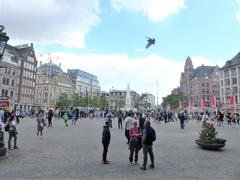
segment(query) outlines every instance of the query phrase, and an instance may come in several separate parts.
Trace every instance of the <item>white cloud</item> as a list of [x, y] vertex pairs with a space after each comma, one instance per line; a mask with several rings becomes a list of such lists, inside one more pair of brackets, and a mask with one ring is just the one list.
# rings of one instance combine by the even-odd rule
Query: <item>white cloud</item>
[[80, 48], [84, 47], [84, 35], [91, 30], [91, 28], [100, 22], [99, 14], [100, 14], [99, 0], [40, 0], [14, 0], [14, 3], [11, 3], [7, 0], [0, 0], [0, 22], [6, 26], [6, 31], [11, 38], [10, 41], [15, 42], [31, 41], [35, 43], [46, 44], [60, 44], [66, 47], [75, 47]]
[[240, 0], [236, 0], [236, 2], [238, 6], [238, 10], [236, 14], [236, 18], [239, 23], [240, 21]]
[[173, 14], [177, 13], [181, 9], [185, 8], [185, 0], [111, 0], [113, 8], [118, 11], [125, 10], [131, 12], [139, 12], [146, 16], [152, 21], [161, 21], [166, 18]]
[[[101, 85], [101, 89], [107, 91], [112, 88], [113, 85], [115, 89], [126, 89], [129, 82], [131, 87], [131, 88], [140, 93], [143, 93], [147, 91], [156, 95], [157, 93], [157, 87], [156, 82], [159, 81], [159, 102], [161, 101], [163, 96], [170, 94], [171, 90], [179, 85], [180, 79], [180, 75], [184, 68], [185, 60], [179, 62], [152, 54], [145, 57], [141, 57], [132, 59], [127, 56], [122, 54], [104, 55], [99, 54], [95, 55], [86, 55], [84, 56], [75, 54], [65, 53], [56, 53], [52, 55], [60, 58], [55, 61], [53, 57], [53, 63], [62, 63], [62, 68], [65, 72], [69, 69], [80, 69], [93, 74], [97, 75]], [[192, 57], [194, 67], [202, 64], [209, 65], [213, 65], [207, 60], [203, 58], [199, 57]], [[46, 57], [44, 57], [43, 62], [46, 62]], [[39, 57], [40, 62], [43, 59]]]

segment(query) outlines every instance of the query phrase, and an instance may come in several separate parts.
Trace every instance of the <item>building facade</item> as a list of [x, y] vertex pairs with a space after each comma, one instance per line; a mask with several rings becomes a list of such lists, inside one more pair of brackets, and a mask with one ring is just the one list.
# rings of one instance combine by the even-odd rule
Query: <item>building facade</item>
[[[239, 113], [240, 107], [240, 82], [240, 53], [239, 53], [231, 59], [227, 61], [225, 65], [220, 69], [220, 92], [221, 108], [225, 111], [238, 111]], [[233, 96], [234, 98], [234, 106], [231, 107], [230, 104], [230, 97]]]
[[15, 46], [16, 51], [21, 58], [19, 62], [19, 69], [20, 67], [19, 73], [18, 90], [17, 109], [19, 109], [25, 111], [30, 111], [34, 106], [35, 86], [36, 82], [37, 64], [38, 63], [35, 54], [32, 42], [31, 45], [26, 44], [24, 45]]
[[17, 103], [18, 98], [18, 94], [19, 70], [19, 63], [21, 60], [21, 59], [18, 55], [13, 46], [7, 45], [5, 51], [2, 61], [0, 61], [0, 77], [1, 77], [0, 81], [0, 85], [1, 89], [0, 88], [1, 95], [0, 93], [1, 98], [6, 98], [11, 99], [13, 108], [17, 108], [15, 107], [15, 103]]
[[[127, 91], [125, 90], [119, 90], [111, 89], [108, 96], [109, 104], [109, 108], [111, 109], [118, 110], [125, 107], [126, 101]], [[137, 108], [138, 104], [139, 100], [140, 102], [141, 97], [138, 93], [134, 91], [130, 91], [131, 105], [132, 108]]]
[[12, 45], [7, 45], [3, 58], [1, 62], [1, 85], [1, 96], [6, 97], [10, 97], [12, 100], [14, 109], [19, 109], [23, 111], [29, 111], [33, 108], [34, 104], [35, 87], [36, 79], [36, 73], [37, 61], [32, 42], [31, 45], [26, 44], [13, 47]]
[[156, 107], [156, 99], [154, 95], [153, 94], [145, 93], [143, 94], [142, 95], [142, 101], [148, 103], [149, 103], [150, 107], [148, 108], [153, 109]]
[[75, 90], [75, 93], [77, 93], [82, 96], [86, 97], [87, 96], [92, 97], [96, 96], [100, 96], [100, 91], [99, 80], [98, 82], [97, 76], [91, 74], [83, 71], [79, 69], [69, 69], [68, 72], [68, 74], [72, 77]]
[[187, 107], [191, 106], [190, 105], [190, 100], [192, 103], [193, 109], [197, 110], [201, 109], [201, 101], [205, 101], [205, 109], [211, 109], [212, 99], [213, 96], [217, 97], [216, 98], [217, 104], [219, 104], [220, 97], [219, 84], [219, 67], [217, 66], [203, 66], [205, 65], [200, 66], [195, 69], [193, 67], [192, 61], [190, 57], [188, 57], [185, 62], [184, 71], [181, 75], [180, 84], [180, 92], [182, 92], [185, 97], [185, 99]]
[[53, 110], [56, 106], [56, 103], [60, 94], [62, 93], [66, 93], [70, 99], [71, 97], [75, 91], [74, 86], [72, 82], [72, 77], [61, 69], [61, 65], [57, 65], [52, 63], [52, 61], [48, 62], [50, 63], [41, 64], [40, 62], [40, 65], [37, 70], [36, 92], [35, 97], [35, 104], [38, 108], [45, 109], [53, 108]]

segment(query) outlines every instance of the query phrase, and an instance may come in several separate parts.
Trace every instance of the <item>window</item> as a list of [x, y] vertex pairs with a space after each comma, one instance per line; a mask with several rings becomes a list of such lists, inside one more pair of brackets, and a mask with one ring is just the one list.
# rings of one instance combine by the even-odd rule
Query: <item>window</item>
[[13, 70], [12, 74], [14, 77], [16, 73], [15, 70]]
[[5, 97], [8, 96], [8, 90], [6, 90], [5, 93]]
[[203, 88], [205, 85], [203, 81], [202, 86]]
[[1, 96], [4, 97], [4, 89], [2, 89]]
[[11, 97], [13, 97], [13, 91], [11, 91], [10, 94]]
[[230, 81], [231, 80], [227, 79], [225, 81], [226, 86], [229, 86], [230, 85]]
[[223, 80], [221, 80], [221, 86], [223, 86]]
[[14, 81], [13, 79], [11, 85], [14, 86]]
[[3, 80], [3, 84], [6, 84], [6, 78], [4, 76]]
[[7, 77], [6, 81], [6, 85], [9, 85], [9, 79]]
[[232, 78], [232, 83], [235, 84], [237, 84], [237, 78], [235, 77]]
[[237, 93], [237, 87], [233, 87], [233, 93]]
[[11, 74], [11, 68], [8, 69], [8, 74]]
[[206, 86], [207, 87], [209, 87], [209, 83], [207, 81]]

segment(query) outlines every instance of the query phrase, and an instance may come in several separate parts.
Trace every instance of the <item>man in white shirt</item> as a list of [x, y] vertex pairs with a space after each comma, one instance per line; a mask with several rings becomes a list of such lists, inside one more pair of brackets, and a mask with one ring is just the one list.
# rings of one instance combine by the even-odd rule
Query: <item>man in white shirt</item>
[[127, 140], [127, 144], [129, 144], [130, 140], [129, 130], [130, 132], [130, 130], [133, 126], [133, 118], [131, 117], [131, 113], [128, 113], [128, 115], [125, 119], [124, 122], [125, 120], [125, 137], [126, 137], [128, 141]]

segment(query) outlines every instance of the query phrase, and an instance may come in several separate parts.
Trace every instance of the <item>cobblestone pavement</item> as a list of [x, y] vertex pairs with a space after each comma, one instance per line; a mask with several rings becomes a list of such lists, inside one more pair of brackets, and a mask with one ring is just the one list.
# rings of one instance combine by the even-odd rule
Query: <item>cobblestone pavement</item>
[[[153, 124], [157, 133], [157, 139], [154, 146], [156, 168], [152, 170], [148, 169], [145, 171], [140, 170], [138, 166], [128, 166], [128, 157], [129, 153], [123, 131], [116, 128], [117, 124], [115, 119], [111, 131], [112, 137], [108, 157], [111, 162], [111, 165], [101, 165], [101, 158], [102, 151], [101, 138], [103, 120], [93, 120], [87, 119], [78, 121], [76, 126], [64, 127], [64, 120], [53, 120], [53, 128], [44, 128], [44, 134], [43, 139], [36, 138], [36, 119], [21, 119], [19, 127], [19, 138], [18, 143], [20, 149], [7, 151], [8, 155], [0, 158], [0, 179], [103, 179], [160, 179], [179, 180], [183, 179], [236, 180], [240, 180], [240, 147], [239, 143], [240, 131], [240, 127], [228, 127], [218, 128], [219, 135], [227, 139], [227, 144], [223, 151], [216, 152], [203, 150], [197, 147], [194, 141], [199, 136], [200, 126], [197, 122], [189, 122], [184, 130], [180, 129], [178, 122], [159, 125]], [[139, 163], [142, 164], [142, 151], [140, 151]]]

